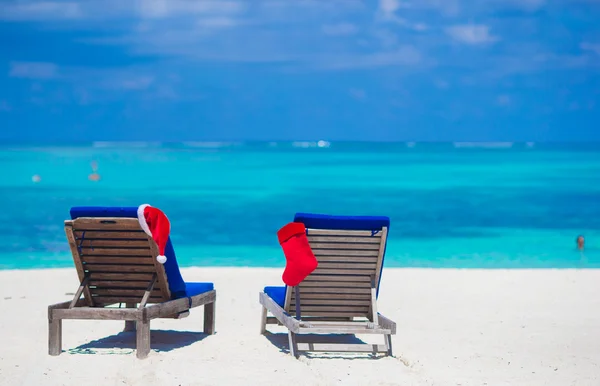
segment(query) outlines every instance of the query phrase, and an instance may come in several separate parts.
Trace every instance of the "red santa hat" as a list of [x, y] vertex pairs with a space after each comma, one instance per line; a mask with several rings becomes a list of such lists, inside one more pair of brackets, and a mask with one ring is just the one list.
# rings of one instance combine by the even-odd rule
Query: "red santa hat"
[[170, 229], [170, 223], [167, 217], [160, 209], [152, 207], [146, 203], [138, 207], [137, 211], [137, 215], [140, 226], [144, 230], [146, 234], [153, 238], [157, 245], [158, 246], [159, 254], [156, 258], [159, 263], [164, 264], [167, 259], [165, 255], [165, 248], [169, 237]]

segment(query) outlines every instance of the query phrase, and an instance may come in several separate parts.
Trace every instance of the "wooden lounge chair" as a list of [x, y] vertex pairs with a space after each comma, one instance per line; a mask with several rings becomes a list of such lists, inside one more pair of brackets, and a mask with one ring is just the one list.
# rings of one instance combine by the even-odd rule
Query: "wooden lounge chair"
[[[377, 299], [385, 251], [389, 221], [388, 217], [369, 217], [329, 216], [298, 213], [293, 221], [305, 224], [310, 245], [318, 261], [318, 268], [296, 287], [265, 287], [258, 297], [263, 307], [261, 319], [261, 333], [266, 333], [266, 324], [280, 324], [288, 329], [289, 345], [290, 353], [298, 359], [299, 351], [318, 352], [364, 352], [392, 354], [392, 346], [391, 335], [396, 334], [396, 324], [378, 312]], [[298, 343], [296, 334], [384, 334], [384, 345], [362, 344], [352, 344]]]
[[144, 358], [150, 353], [150, 321], [157, 318], [180, 318], [188, 316], [191, 308], [204, 305], [204, 333], [213, 335], [215, 328], [215, 308], [216, 294], [213, 283], [185, 283], [180, 274], [172, 245], [169, 239], [166, 250], [167, 260], [164, 265], [157, 262], [158, 249], [156, 243], [141, 228], [137, 218], [137, 208], [117, 208], [77, 207], [71, 209], [71, 220], [65, 221], [65, 230], [80, 283], [73, 300], [48, 306], [49, 330], [49, 354], [55, 356], [61, 354], [62, 319], [125, 320], [125, 331], [136, 331], [137, 358]]

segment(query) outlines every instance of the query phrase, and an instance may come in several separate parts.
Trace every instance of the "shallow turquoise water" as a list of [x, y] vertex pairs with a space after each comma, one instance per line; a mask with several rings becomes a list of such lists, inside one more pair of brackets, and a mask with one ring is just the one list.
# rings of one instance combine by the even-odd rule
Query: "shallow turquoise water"
[[[296, 211], [359, 215], [386, 215], [392, 218], [385, 266], [487, 268], [600, 267], [600, 145], [518, 145], [485, 147], [459, 146], [455, 144], [420, 144], [333, 143], [321, 148], [314, 144], [250, 143], [243, 144], [100, 144], [81, 146], [6, 146], [0, 149], [0, 268], [70, 267], [72, 263], [62, 226], [73, 205], [108, 205], [131, 206], [147, 203], [165, 210], [172, 223], [172, 237], [181, 265], [250, 266], [284, 266], [284, 260], [277, 242], [276, 231], [292, 219]], [[88, 180], [91, 160], [98, 162], [101, 181]], [[586, 249], [583, 254], [575, 249], [575, 238], [579, 233], [586, 236]], [[32, 183], [32, 175], [41, 176], [40, 183]]]

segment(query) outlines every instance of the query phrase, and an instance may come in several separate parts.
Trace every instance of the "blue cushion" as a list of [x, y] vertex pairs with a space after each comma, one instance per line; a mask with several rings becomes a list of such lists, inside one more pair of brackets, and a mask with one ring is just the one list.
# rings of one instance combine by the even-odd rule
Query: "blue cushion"
[[381, 230], [384, 226], [389, 228], [390, 220], [388, 217], [380, 216], [338, 216], [318, 214], [298, 213], [295, 216], [294, 221], [303, 223], [306, 228], [321, 229], [357, 230], [369, 230], [374, 231]]
[[286, 286], [268, 286], [264, 288], [264, 292], [279, 305], [279, 306], [284, 307], [286, 291]]
[[201, 294], [210, 291], [214, 290], [214, 284], [212, 283], [200, 283], [193, 282], [189, 283], [186, 283], [186, 295], [189, 297]]
[[[164, 265], [170, 292], [171, 290], [172, 299], [176, 299], [186, 297], [186, 284], [182, 278], [176, 258], [175, 252], [170, 237], [164, 250], [167, 260]], [[130, 218], [137, 218], [137, 207], [73, 207], [70, 211], [71, 219], [75, 219], [79, 217], [107, 217]]]

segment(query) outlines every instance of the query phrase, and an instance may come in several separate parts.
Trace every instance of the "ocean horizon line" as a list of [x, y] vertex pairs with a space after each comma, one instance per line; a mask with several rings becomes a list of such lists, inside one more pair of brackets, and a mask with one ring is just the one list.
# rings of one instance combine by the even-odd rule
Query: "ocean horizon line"
[[134, 150], [138, 149], [171, 150], [191, 150], [208, 151], [229, 150], [272, 151], [339, 150], [343, 151], [400, 150], [426, 149], [431, 150], [468, 150], [472, 149], [513, 150], [532, 150], [536, 149], [549, 150], [571, 149], [584, 150], [600, 150], [600, 142], [578, 141], [340, 141], [321, 139], [319, 140], [287, 140], [279, 141], [275, 140], [217, 141], [63, 141], [41, 142], [29, 141], [7, 142], [0, 142], [0, 150], [10, 151], [21, 150], [74, 149], [121, 149]]

